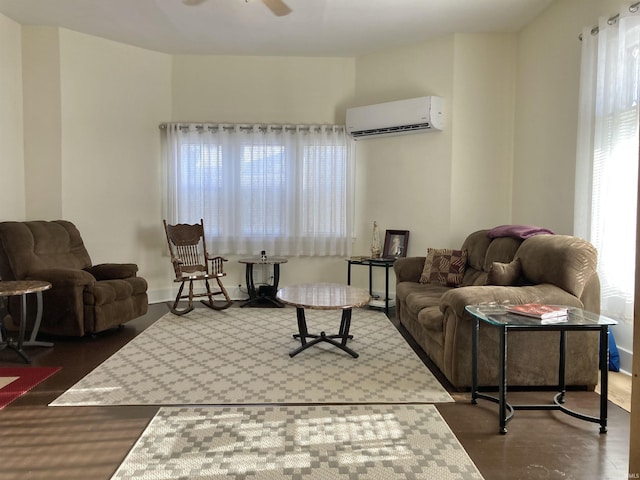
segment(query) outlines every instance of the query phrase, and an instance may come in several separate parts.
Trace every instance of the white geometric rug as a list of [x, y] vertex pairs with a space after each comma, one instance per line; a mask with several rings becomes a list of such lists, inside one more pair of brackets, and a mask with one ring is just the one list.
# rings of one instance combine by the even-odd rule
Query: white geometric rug
[[[367, 403], [416, 403], [453, 402], [452, 398], [424, 365], [383, 312], [367, 309], [353, 309], [351, 332], [355, 337], [347, 344], [360, 354], [357, 359], [324, 342], [290, 358], [288, 352], [300, 344], [291, 336], [297, 332], [296, 309], [232, 308], [222, 311], [198, 308], [182, 318], [169, 313], [157, 321], [54, 401], [52, 406], [107, 405], [231, 405], [266, 404]], [[340, 311], [307, 310], [309, 332], [337, 332], [340, 322]]]
[[483, 478], [476, 467], [433, 405], [349, 405], [345, 406], [231, 407], [162, 407], [114, 475], [111, 480], [219, 479], [232, 480], [305, 479], [384, 480], [403, 479], [471, 480]]

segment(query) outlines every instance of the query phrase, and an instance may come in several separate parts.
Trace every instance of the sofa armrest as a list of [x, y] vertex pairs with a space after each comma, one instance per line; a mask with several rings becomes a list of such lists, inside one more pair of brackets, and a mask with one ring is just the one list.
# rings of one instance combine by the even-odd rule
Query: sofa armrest
[[414, 282], [419, 282], [423, 270], [426, 257], [422, 256], [420, 257], [405, 257], [396, 259], [393, 266], [396, 277], [396, 283], [407, 281]]
[[540, 303], [564, 305], [583, 308], [583, 304], [578, 298], [556, 286], [551, 284], [541, 284], [530, 286], [519, 287], [509, 286], [471, 286], [452, 289], [442, 295], [440, 303], [440, 309], [444, 314], [449, 308], [460, 318], [471, 316], [465, 310], [466, 305], [487, 304], [485, 303], [510, 304]]
[[86, 271], [95, 277], [97, 281], [105, 280], [124, 279], [132, 277], [135, 277], [139, 267], [135, 264], [127, 263], [105, 263], [103, 264], [95, 265], [87, 268]]
[[46, 281], [50, 283], [55, 287], [82, 286], [90, 286], [94, 284], [96, 280], [94, 276], [83, 270], [77, 269], [54, 268], [50, 269], [43, 269], [30, 272], [25, 279], [30, 280], [37, 280]]

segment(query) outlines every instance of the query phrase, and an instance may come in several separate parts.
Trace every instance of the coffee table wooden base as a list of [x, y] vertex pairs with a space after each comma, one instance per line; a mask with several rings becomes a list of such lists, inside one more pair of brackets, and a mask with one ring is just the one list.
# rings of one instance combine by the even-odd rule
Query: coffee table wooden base
[[[346, 309], [342, 310], [342, 317], [338, 334], [327, 335], [324, 331], [319, 334], [312, 334], [308, 333], [304, 309], [300, 307], [296, 307], [299, 333], [292, 337], [301, 340], [301, 346], [291, 351], [288, 356], [292, 357], [312, 346], [322, 342], [327, 342], [344, 351], [354, 358], [358, 358], [359, 354], [347, 346], [347, 340], [354, 338], [349, 333], [351, 319], [352, 309]], [[313, 339], [308, 342], [307, 339]]]

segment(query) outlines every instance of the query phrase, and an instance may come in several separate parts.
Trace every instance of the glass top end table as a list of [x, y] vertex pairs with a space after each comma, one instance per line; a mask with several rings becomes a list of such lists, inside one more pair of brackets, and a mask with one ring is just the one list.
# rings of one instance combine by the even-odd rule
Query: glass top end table
[[[479, 398], [499, 403], [499, 430], [502, 435], [507, 433], [506, 424], [513, 418], [514, 410], [557, 410], [579, 419], [600, 424], [600, 433], [607, 433], [608, 360], [609, 326], [617, 324], [616, 320], [574, 307], [568, 307], [567, 315], [552, 321], [544, 321], [540, 319], [512, 313], [507, 310], [508, 305], [493, 304], [467, 305], [466, 309], [473, 317], [474, 323], [472, 329], [472, 378], [471, 401], [475, 405]], [[512, 405], [507, 402], [507, 347], [508, 331], [558, 331], [560, 336], [559, 345], [558, 392], [553, 399], [553, 404], [533, 405]], [[596, 417], [576, 412], [564, 406], [566, 387], [565, 383], [566, 331], [600, 331], [599, 361], [600, 371], [600, 416]], [[480, 321], [499, 330], [500, 344], [499, 364], [498, 397], [478, 392], [478, 375], [479, 327]]]

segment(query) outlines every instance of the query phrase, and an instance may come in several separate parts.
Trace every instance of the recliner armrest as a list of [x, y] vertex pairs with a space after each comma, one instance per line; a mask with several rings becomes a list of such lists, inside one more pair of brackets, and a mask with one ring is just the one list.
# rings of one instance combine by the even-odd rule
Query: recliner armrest
[[135, 264], [129, 263], [106, 263], [104, 264], [94, 265], [84, 270], [94, 276], [96, 280], [100, 281], [103, 280], [124, 279], [132, 277], [135, 277], [139, 267]]
[[56, 268], [49, 269], [43, 269], [30, 272], [25, 279], [30, 280], [40, 280], [50, 282], [54, 287], [73, 286], [90, 286], [94, 284], [96, 279], [93, 275], [83, 270], [78, 269]]

